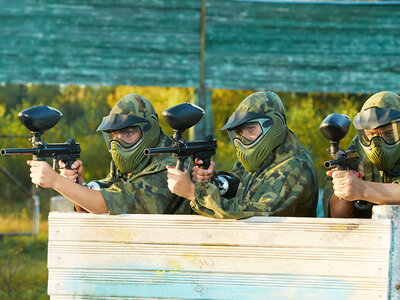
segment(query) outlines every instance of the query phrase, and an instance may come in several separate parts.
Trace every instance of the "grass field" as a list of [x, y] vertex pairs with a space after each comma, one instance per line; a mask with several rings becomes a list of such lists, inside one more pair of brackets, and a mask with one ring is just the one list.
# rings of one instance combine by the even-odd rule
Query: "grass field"
[[[47, 260], [48, 222], [41, 220], [38, 237], [36, 239], [32, 236], [21, 236], [15, 237], [3, 236], [0, 240], [0, 299], [8, 299], [12, 300], [27, 299], [50, 299], [47, 295], [47, 279], [48, 281]], [[0, 233], [31, 232], [33, 227], [32, 220], [24, 210], [17, 215], [0, 216]]]

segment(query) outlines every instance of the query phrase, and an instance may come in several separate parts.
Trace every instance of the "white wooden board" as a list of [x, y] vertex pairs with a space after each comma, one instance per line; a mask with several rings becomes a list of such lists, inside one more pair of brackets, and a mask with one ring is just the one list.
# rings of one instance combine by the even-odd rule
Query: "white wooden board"
[[389, 256], [391, 237], [390, 220], [255, 217], [243, 220], [220, 220], [198, 216], [152, 215], [123, 215], [115, 216], [72, 213], [51, 213], [49, 217], [49, 238], [48, 259], [49, 279], [48, 292], [52, 299], [66, 299], [70, 297], [76, 299], [117, 297], [122, 298], [227, 299], [387, 299]]

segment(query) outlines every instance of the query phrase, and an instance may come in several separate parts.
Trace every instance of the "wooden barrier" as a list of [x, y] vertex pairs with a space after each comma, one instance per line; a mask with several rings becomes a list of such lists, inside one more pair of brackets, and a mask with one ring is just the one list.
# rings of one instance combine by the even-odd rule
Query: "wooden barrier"
[[400, 300], [400, 206], [398, 205], [388, 206], [390, 205], [380, 205], [378, 206], [374, 206], [373, 213], [373, 219], [387, 219], [391, 220], [391, 245], [389, 263], [389, 272], [388, 295], [388, 299], [393, 300]]
[[128, 298], [219, 299], [332, 299], [388, 299], [390, 257], [393, 253], [392, 224], [390, 219], [340, 219], [257, 217], [241, 220], [220, 220], [198, 216], [160, 215], [120, 215], [116, 216], [52, 212], [49, 216], [48, 268], [49, 272], [48, 292], [52, 299]]

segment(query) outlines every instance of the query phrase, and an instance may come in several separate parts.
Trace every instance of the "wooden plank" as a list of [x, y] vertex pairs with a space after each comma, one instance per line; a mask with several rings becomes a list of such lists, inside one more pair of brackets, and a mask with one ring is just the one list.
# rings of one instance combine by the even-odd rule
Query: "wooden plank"
[[397, 71], [400, 59], [400, 27], [400, 5], [382, 5], [369, 6], [355, 5], [348, 6], [338, 5], [273, 3], [246, 1], [215, 0], [207, 3], [207, 86], [215, 86], [231, 89], [267, 89], [279, 91], [357, 92], [370, 93], [379, 90], [399, 90], [400, 75]]
[[[206, 2], [206, 29], [205, 78], [206, 88], [243, 89], [305, 92], [372, 93], [381, 90], [400, 92], [400, 2], [391, 0], [377, 1], [279, 1], [275, 3], [264, 1], [213, 0]], [[201, 0], [180, 1], [150, 0], [131, 1], [125, 0], [112, 1], [44, 0], [2, 1], [0, 13], [0, 82], [28, 82], [52, 84], [134, 85], [198, 87], [200, 83], [200, 36]]]
[[[387, 222], [374, 224], [367, 220], [335, 219], [298, 218], [270, 218], [267, 223], [264, 217], [257, 217], [237, 221], [233, 220], [222, 220], [206, 218], [199, 216], [149, 215], [135, 215], [132, 219], [131, 215], [113, 216], [104, 215], [100, 216], [90, 215], [82, 219], [80, 214], [62, 214], [52, 213], [56, 218], [50, 218], [49, 237], [52, 241], [92, 241], [94, 237], [91, 233], [95, 229], [101, 241], [123, 243], [130, 241], [137, 243], [149, 243], [166, 244], [174, 242], [183, 242], [196, 245], [208, 243], [210, 245], [229, 245], [264, 246], [272, 246], [275, 239], [286, 239], [286, 233], [298, 234], [299, 239], [287, 238], [286, 242], [290, 247], [303, 246], [305, 241], [304, 233], [310, 235], [315, 241], [313, 245], [317, 247], [328, 247], [332, 243], [340, 244], [342, 248], [353, 248], [355, 243], [362, 247], [370, 247], [378, 250], [383, 242], [387, 244], [389, 236], [380, 234], [387, 233]], [[376, 234], [377, 239], [365, 239], [372, 232]], [[124, 230], [122, 229], [134, 227], [135, 231]], [[350, 245], [343, 244], [343, 240], [347, 241]]]
[[391, 246], [390, 253], [389, 279], [388, 290], [388, 299], [393, 300], [400, 299], [400, 205], [377, 205], [373, 207], [373, 212], [372, 219], [390, 219], [392, 224]]
[[235, 0], [233, 1], [246, 2], [250, 2], [273, 3], [277, 3], [294, 4], [292, 3], [301, 4], [321, 4], [344, 5], [396, 5], [400, 4], [400, 1], [396, 0]]
[[390, 220], [331, 219], [259, 217], [242, 220], [220, 220], [198, 216], [152, 215], [122, 215], [116, 216], [69, 213], [51, 213], [49, 217], [49, 254], [48, 258], [49, 278], [48, 290], [52, 299], [60, 299], [67, 294], [76, 297], [92, 296], [107, 297], [181, 298], [190, 299], [260, 299], [260, 295], [269, 299], [285, 299], [296, 294], [296, 299], [382, 299], [386, 298], [387, 293], [390, 240]]
[[0, 15], [2, 29], [0, 33], [0, 81], [11, 82], [60, 83], [74, 83], [112, 85], [120, 84], [141, 85], [187, 86], [197, 86], [199, 71], [199, 46], [200, 42], [199, 23], [200, 14], [198, 1], [163, 1], [159, 0], [143, 1], [72, 1], [35, 1], [22, 0], [3, 3]]
[[[80, 295], [89, 297], [107, 297], [116, 299], [115, 295], [123, 295], [132, 299], [142, 298], [185, 299], [288, 299], [313, 300], [328, 299], [332, 300], [343, 299], [385, 299], [385, 291], [379, 287], [379, 283], [373, 284], [362, 279], [357, 282], [346, 279], [344, 281], [326, 278], [284, 276], [273, 276], [265, 275], [249, 276], [238, 274], [218, 274], [196, 273], [170, 272], [115, 272], [111, 273], [105, 270], [96, 273], [86, 270], [75, 272], [51, 273], [52, 282], [49, 282], [49, 292], [57, 290], [60, 296], [67, 295], [74, 291], [79, 291]], [[50, 299], [62, 299], [55, 293]], [[86, 299], [74, 295], [73, 299]]]

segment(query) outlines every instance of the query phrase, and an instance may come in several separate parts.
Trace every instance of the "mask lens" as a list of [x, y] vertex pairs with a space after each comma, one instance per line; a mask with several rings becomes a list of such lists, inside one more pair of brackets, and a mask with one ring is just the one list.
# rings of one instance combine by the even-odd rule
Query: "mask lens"
[[142, 134], [141, 128], [138, 126], [132, 126], [134, 127], [130, 127], [119, 130], [108, 132], [103, 132], [109, 151], [111, 148], [111, 143], [114, 141], [121, 145], [123, 148], [129, 151], [133, 149], [136, 144], [141, 140]]
[[362, 145], [366, 146], [366, 147], [370, 145], [371, 141], [371, 139], [369, 139], [364, 131], [365, 130], [358, 130], [358, 133], [359, 139]]
[[367, 130], [368, 129], [363, 130], [359, 130], [358, 133], [360, 138], [360, 142], [365, 146], [370, 146], [371, 142], [374, 137], [380, 137], [385, 143], [389, 145], [393, 145], [397, 143], [400, 139], [400, 122], [398, 121], [375, 129]]
[[382, 130], [382, 137], [387, 144], [392, 145], [397, 143], [400, 139], [400, 122], [395, 122], [386, 126], [382, 127], [381, 132]]
[[228, 133], [232, 141], [232, 142], [236, 139], [240, 140], [242, 144], [247, 145], [251, 144], [252, 142], [252, 141], [243, 136], [239, 134], [237, 130], [233, 129], [235, 130], [228, 130]]
[[256, 119], [234, 128], [233, 130], [229, 130], [228, 133], [230, 136], [232, 141], [236, 139], [240, 140], [243, 145], [249, 146], [255, 143], [259, 140], [261, 136], [265, 135], [270, 129], [272, 127], [273, 121], [271, 118], [259, 118], [261, 119]]

